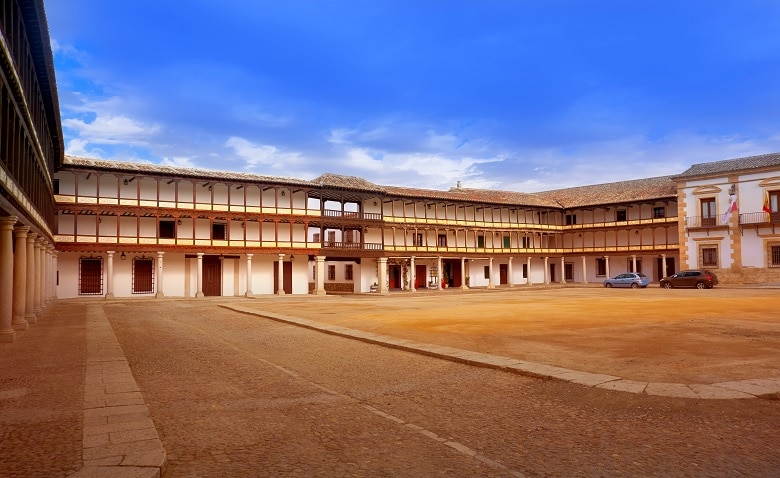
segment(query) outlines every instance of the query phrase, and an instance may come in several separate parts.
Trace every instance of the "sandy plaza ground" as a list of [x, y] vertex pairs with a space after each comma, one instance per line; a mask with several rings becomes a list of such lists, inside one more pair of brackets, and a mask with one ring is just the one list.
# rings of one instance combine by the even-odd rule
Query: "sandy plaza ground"
[[607, 289], [598, 287], [522, 288], [465, 291], [455, 290], [377, 295], [330, 296], [323, 298], [290, 296], [252, 301], [250, 307], [289, 314], [331, 324], [423, 342], [443, 345], [590, 372], [611, 374], [635, 380], [663, 382], [702, 383], [780, 376], [780, 289], [768, 288], [661, 289], [652, 285], [645, 289]]

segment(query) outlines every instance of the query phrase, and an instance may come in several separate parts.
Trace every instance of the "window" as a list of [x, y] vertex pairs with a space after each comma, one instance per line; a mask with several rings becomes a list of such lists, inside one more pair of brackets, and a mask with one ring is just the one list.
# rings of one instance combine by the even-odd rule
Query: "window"
[[718, 267], [718, 250], [717, 246], [709, 245], [702, 245], [699, 250], [700, 254], [700, 261], [701, 267]]
[[336, 239], [335, 231], [328, 231], [327, 234], [327, 241], [326, 245], [332, 247], [335, 245], [335, 237]]
[[132, 294], [149, 293], [153, 292], [153, 259], [142, 257], [133, 259], [132, 282]]
[[102, 258], [89, 258], [81, 257], [79, 263], [79, 295], [102, 295]]
[[573, 281], [574, 279], [574, 268], [572, 263], [564, 263], [564, 279], [567, 281]]
[[768, 191], [769, 202], [769, 206], [770, 222], [780, 222], [780, 191]]
[[657, 219], [660, 218], [664, 218], [665, 216], [665, 207], [654, 207], [653, 212], [653, 217]]
[[328, 265], [327, 274], [327, 278], [332, 281], [335, 280], [335, 265]]
[[769, 250], [769, 267], [780, 267], [780, 245], [770, 245]]
[[212, 223], [212, 240], [226, 240], [226, 223]]
[[171, 220], [160, 220], [159, 225], [159, 233], [158, 231], [159, 238], [167, 239], [171, 239], [175, 238], [175, 221]]
[[485, 246], [484, 236], [483, 235], [479, 235], [478, 237], [477, 235], [477, 247], [480, 248], [484, 248]]
[[606, 259], [604, 258], [597, 258], [596, 260], [597, 276], [605, 276], [607, 275], [606, 270]]
[[528, 264], [523, 264], [522, 267], [522, 278], [528, 278]]
[[345, 233], [345, 242], [348, 243], [353, 243], [354, 241], [354, 231], [352, 230], [346, 230]]
[[627, 219], [627, 210], [623, 209], [618, 209], [616, 212], [616, 221], [620, 222], [621, 221], [626, 221]]
[[484, 266], [484, 278], [486, 279], [490, 279], [490, 267], [488, 266]]
[[701, 218], [701, 226], [716, 226], [716, 219], [715, 198], [700, 198]]
[[353, 265], [351, 264], [346, 264], [345, 267], [345, 279], [349, 281], [353, 281]]
[[522, 248], [529, 249], [527, 248], [531, 248], [531, 238], [527, 236], [524, 236], [522, 239]]
[[572, 214], [566, 214], [565, 217], [565, 225], [573, 225], [577, 224], [576, 217], [576, 215]]
[[423, 244], [423, 238], [422, 233], [414, 233], [412, 237], [414, 246], [422, 246]]
[[447, 238], [446, 234], [439, 234], [438, 237], [438, 246], [442, 247], [446, 247], [447, 245]]
[[506, 248], [510, 248], [511, 246], [510, 236], [509, 235], [505, 235], [504, 237], [503, 235], [503, 247]]
[[317, 243], [321, 242], [320, 241], [320, 233], [314, 233], [312, 238], [312, 242]]

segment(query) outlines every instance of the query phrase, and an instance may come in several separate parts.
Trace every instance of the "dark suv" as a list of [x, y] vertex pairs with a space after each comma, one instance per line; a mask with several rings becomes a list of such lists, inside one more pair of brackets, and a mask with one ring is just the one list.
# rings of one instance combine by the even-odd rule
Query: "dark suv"
[[661, 287], [669, 289], [677, 287], [694, 287], [700, 289], [708, 289], [718, 284], [717, 276], [709, 270], [683, 270], [671, 276], [662, 278], [659, 283]]

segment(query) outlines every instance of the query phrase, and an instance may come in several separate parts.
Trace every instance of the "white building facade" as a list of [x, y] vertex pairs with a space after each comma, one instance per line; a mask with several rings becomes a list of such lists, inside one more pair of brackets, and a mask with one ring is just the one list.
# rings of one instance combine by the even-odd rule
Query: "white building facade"
[[721, 282], [747, 284], [780, 283], [780, 154], [764, 155], [695, 165], [674, 179], [678, 186], [678, 203], [680, 217], [684, 218], [680, 231], [680, 256], [685, 267], [710, 269], [717, 274]]

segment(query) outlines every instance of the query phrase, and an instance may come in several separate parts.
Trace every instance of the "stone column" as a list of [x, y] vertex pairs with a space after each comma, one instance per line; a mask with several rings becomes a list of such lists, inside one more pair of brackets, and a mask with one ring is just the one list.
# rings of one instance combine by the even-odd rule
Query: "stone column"
[[466, 277], [465, 266], [466, 259], [462, 257], [461, 260], [461, 273], [462, 283], [460, 288], [463, 290], [470, 288], [466, 285], [465, 278]]
[[58, 275], [58, 251], [55, 249], [52, 254], [52, 285], [53, 283], [52, 292], [52, 299], [57, 299]]
[[163, 258], [165, 253], [157, 251], [157, 258], [157, 291], [155, 295], [156, 298], [160, 298], [164, 297], [164, 275]]
[[581, 281], [583, 284], [588, 283], [587, 274], [586, 259], [585, 255], [581, 257], [582, 263], [582, 272], [583, 276], [582, 277], [582, 281]]
[[315, 284], [314, 295], [326, 295], [324, 284], [325, 264], [325, 256], [315, 256]]
[[437, 288], [442, 291], [442, 261], [440, 256], [438, 257], [437, 258]]
[[252, 289], [252, 263], [253, 253], [246, 253], [246, 291], [245, 296], [250, 298], [254, 296]]
[[637, 259], [636, 255], [632, 255], [632, 272], [638, 272], [637, 269]]
[[283, 260], [285, 256], [284, 254], [278, 254], [278, 262], [277, 273], [278, 289], [276, 292], [277, 295], [284, 295], [285, 293], [283, 286], [283, 277], [284, 279], [283, 270]]
[[35, 250], [34, 246], [37, 234], [33, 233], [29, 233], [27, 237], [27, 261], [26, 284], [25, 319], [29, 324], [36, 324], [37, 319], [35, 313], [35, 304], [34, 300], [35, 296]]
[[108, 299], [114, 298], [113, 283], [113, 260], [115, 251], [107, 251], [106, 274], [106, 291], [105, 298]]
[[378, 264], [378, 293], [383, 294], [388, 294], [389, 292], [387, 284], [387, 258], [383, 257], [377, 258]]
[[667, 269], [666, 254], [662, 254], [661, 256], [662, 260], [662, 270], [660, 271], [660, 275], [659, 280], [667, 275]]
[[415, 284], [416, 280], [415, 257], [416, 256], [411, 256], [410, 261], [410, 273], [409, 271], [410, 279], [410, 290], [413, 292], [417, 291], [416, 290]]
[[531, 256], [527, 257], [527, 285], [532, 285], [531, 278]]
[[494, 279], [493, 262], [493, 257], [489, 257], [489, 273], [488, 284], [487, 288], [490, 289], [494, 289], [495, 287]]
[[0, 343], [12, 343], [15, 339], [15, 332], [13, 325], [14, 273], [13, 236], [13, 228], [17, 221], [17, 217], [13, 216], [0, 217]]
[[48, 307], [52, 302], [52, 293], [54, 280], [53, 277], [54, 273], [53, 260], [53, 255], [54, 247], [52, 243], [46, 248], [46, 267], [47, 271], [46, 280], [46, 296], [45, 301]]
[[566, 284], [565, 275], [565, 257], [561, 256], [561, 273], [559, 282], [562, 284]]
[[508, 285], [511, 289], [514, 285], [513, 280], [513, 257], [510, 256], [508, 259]]
[[203, 257], [204, 253], [197, 253], [197, 263], [196, 286], [196, 298], [200, 298], [204, 297], [202, 285], [203, 269]]
[[605, 261], [606, 275], [607, 278], [611, 277], [609, 260], [609, 256], [604, 256]]
[[14, 229], [15, 249], [13, 267], [13, 314], [12, 325], [15, 330], [25, 330], [29, 327], [25, 318], [26, 296], [26, 289], [27, 249], [26, 241], [29, 228], [28, 226], [21, 226]]
[[34, 246], [35, 250], [35, 279], [34, 302], [34, 312], [37, 317], [41, 317], [43, 312], [41, 305], [41, 294], [42, 272], [42, 249], [44, 241], [43, 237], [38, 237], [35, 242]]
[[549, 265], [548, 261], [550, 257], [544, 257], [544, 264], [543, 268], [544, 278], [544, 283], [546, 284], [550, 284]]
[[46, 292], [45, 292], [47, 268], [46, 267], [46, 251], [48, 247], [48, 242], [44, 239], [41, 244], [41, 247], [39, 252], [40, 266], [39, 272], [40, 276], [38, 279], [39, 283], [37, 293], [41, 296], [39, 297], [41, 316], [44, 313], [47, 307], [46, 300]]

